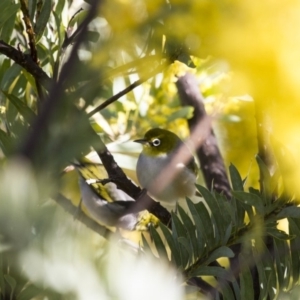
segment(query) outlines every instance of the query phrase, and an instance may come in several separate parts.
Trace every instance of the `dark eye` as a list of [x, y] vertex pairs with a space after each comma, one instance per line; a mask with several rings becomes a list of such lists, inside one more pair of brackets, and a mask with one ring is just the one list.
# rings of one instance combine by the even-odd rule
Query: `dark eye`
[[152, 145], [157, 147], [158, 146], [159, 146], [161, 142], [160, 139], [157, 138], [153, 139], [152, 144]]

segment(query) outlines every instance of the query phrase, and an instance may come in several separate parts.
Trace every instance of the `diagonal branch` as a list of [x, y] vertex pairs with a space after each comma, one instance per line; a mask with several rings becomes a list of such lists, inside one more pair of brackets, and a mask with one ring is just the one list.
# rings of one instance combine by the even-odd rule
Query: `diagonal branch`
[[117, 186], [117, 187], [125, 192], [133, 198], [136, 199], [136, 204], [131, 208], [129, 212], [140, 211], [146, 209], [151, 213], [155, 215], [163, 223], [167, 226], [170, 224], [170, 220], [171, 216], [169, 212], [162, 206], [157, 202], [150, 198], [147, 193], [143, 193], [140, 188], [133, 183], [126, 175], [123, 170], [119, 167], [114, 158], [105, 145], [97, 152], [107, 172], [109, 177]]
[[87, 114], [90, 118], [91, 116], [105, 108], [112, 103], [116, 101], [120, 98], [125, 95], [132, 90], [143, 83], [147, 80], [154, 76], [163, 70], [166, 67], [162, 64], [158, 66], [155, 69], [150, 72], [144, 77], [134, 82], [123, 90], [111, 97], [105, 101], [93, 110]]
[[0, 40], [0, 53], [3, 54], [21, 66], [28, 72], [37, 80], [48, 90], [52, 82], [52, 80], [34, 61], [30, 55], [26, 54], [25, 54], [6, 43], [2, 40]]
[[[201, 165], [201, 169], [208, 189], [212, 188], [218, 192], [224, 194], [229, 200], [231, 197], [231, 190], [224, 162], [217, 144], [217, 141], [212, 128], [209, 128], [209, 133], [200, 144], [196, 145], [197, 150], [196, 151]], [[188, 120], [189, 127], [191, 132], [197, 130], [197, 134], [201, 137], [203, 128], [204, 127], [198, 126], [207, 116], [203, 101], [203, 97], [200, 93], [195, 76], [189, 73], [179, 78], [176, 84], [181, 102], [184, 105], [191, 105], [194, 109], [194, 114], [192, 118]]]

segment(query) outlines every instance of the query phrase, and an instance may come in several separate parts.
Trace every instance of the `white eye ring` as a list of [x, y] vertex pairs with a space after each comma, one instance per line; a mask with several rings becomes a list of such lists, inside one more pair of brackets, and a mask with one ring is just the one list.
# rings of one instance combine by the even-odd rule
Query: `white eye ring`
[[153, 138], [152, 145], [156, 147], [160, 145], [161, 143], [160, 139], [156, 138], [154, 140]]

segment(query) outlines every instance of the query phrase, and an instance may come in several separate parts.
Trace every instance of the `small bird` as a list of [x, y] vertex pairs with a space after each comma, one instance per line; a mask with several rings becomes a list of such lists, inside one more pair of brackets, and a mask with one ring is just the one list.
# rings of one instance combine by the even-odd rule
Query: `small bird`
[[[144, 138], [135, 140], [133, 141], [143, 145], [143, 149], [138, 159], [136, 171], [139, 184], [148, 191], [150, 195], [158, 201], [174, 204], [181, 198], [189, 197], [195, 195], [195, 183], [198, 173], [198, 169], [193, 156], [189, 149], [177, 135], [170, 131], [158, 128], [153, 128], [146, 132]], [[177, 155], [180, 151], [180, 157]], [[157, 187], [159, 184], [160, 188]]]
[[[116, 184], [109, 182], [104, 185], [103, 186], [101, 178], [107, 180], [108, 176], [103, 166], [94, 164], [82, 164], [74, 163], [73, 165], [77, 171], [79, 176], [79, 184], [81, 199], [83, 206], [83, 211], [90, 216], [96, 221], [105, 226], [109, 226], [118, 227], [126, 230], [135, 231], [147, 231], [151, 225], [155, 227], [158, 225], [159, 221], [157, 218], [146, 210], [135, 212], [133, 212], [131, 208], [135, 205], [134, 199], [124, 192], [117, 188]], [[79, 205], [79, 209], [81, 209], [81, 202]]]

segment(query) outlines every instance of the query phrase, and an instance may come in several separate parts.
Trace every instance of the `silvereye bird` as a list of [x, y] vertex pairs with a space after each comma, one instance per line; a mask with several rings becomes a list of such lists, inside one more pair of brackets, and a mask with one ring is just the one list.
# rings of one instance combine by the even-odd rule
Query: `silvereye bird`
[[[114, 183], [110, 182], [104, 185], [101, 184], [101, 178], [108, 178], [108, 175], [103, 166], [103, 165], [87, 163], [74, 163], [73, 166], [77, 170], [79, 177], [79, 184], [82, 206], [79, 203], [79, 207], [85, 213], [96, 221], [105, 226], [115, 226], [123, 229], [137, 231], [147, 231], [151, 225], [156, 227], [160, 221], [157, 218], [146, 210], [131, 213], [130, 208], [135, 205], [135, 201], [127, 194], [118, 188]], [[73, 169], [69, 165], [68, 169]]]
[[[193, 156], [189, 149], [177, 135], [170, 131], [158, 128], [154, 128], [146, 132], [144, 138], [133, 141], [143, 145], [143, 149], [138, 159], [137, 166], [137, 177], [140, 185], [148, 191], [150, 195], [158, 201], [174, 204], [181, 198], [189, 197], [195, 195], [195, 183], [198, 171], [198, 169]], [[182, 155], [182, 157], [178, 157], [179, 151]], [[158, 178], [158, 182], [154, 182]], [[167, 182], [164, 184], [164, 179]], [[170, 180], [167, 179], [169, 176]], [[160, 188], [157, 187], [159, 184]]]

